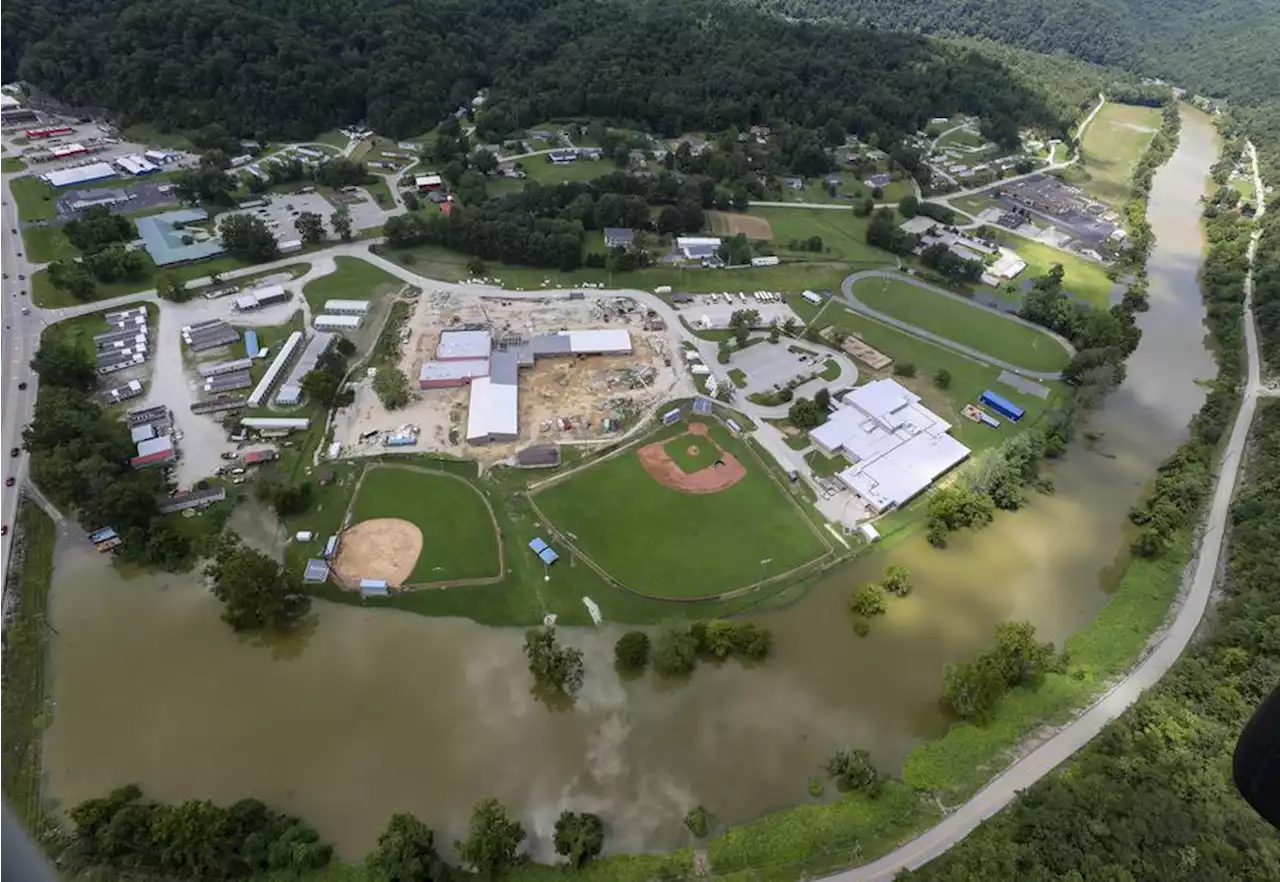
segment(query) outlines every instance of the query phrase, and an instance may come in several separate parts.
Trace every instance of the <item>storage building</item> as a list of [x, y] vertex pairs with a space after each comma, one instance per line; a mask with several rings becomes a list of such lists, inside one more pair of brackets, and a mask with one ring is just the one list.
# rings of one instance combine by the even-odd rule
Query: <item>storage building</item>
[[487, 330], [445, 330], [441, 332], [436, 354], [436, 360], [443, 361], [459, 359], [471, 359], [488, 358], [492, 347], [491, 333]]
[[333, 299], [325, 302], [323, 310], [324, 314], [353, 315], [365, 315], [369, 309], [371, 303], [365, 300]]
[[986, 390], [981, 395], [979, 399], [981, 403], [1014, 422], [1018, 421], [1025, 415], [1025, 409], [1013, 403], [991, 390]]
[[449, 361], [424, 362], [420, 372], [419, 385], [421, 389], [457, 387], [469, 384], [475, 378], [489, 375], [489, 359], [461, 359]]
[[116, 171], [110, 164], [103, 162], [98, 162], [72, 168], [53, 170], [41, 176], [52, 187], [59, 188], [78, 185], [94, 181], [110, 179], [116, 176]]
[[313, 324], [316, 329], [327, 331], [351, 331], [358, 330], [363, 322], [363, 316], [356, 314], [326, 314], [316, 315]]
[[136, 154], [120, 156], [116, 161], [117, 166], [127, 173], [136, 176], [154, 174], [160, 170], [158, 166], [154, 164], [143, 156]]
[[260, 417], [245, 417], [240, 422], [242, 427], [261, 431], [280, 430], [304, 430], [310, 427], [310, 419], [305, 417], [295, 418]]
[[304, 337], [300, 331], [294, 331], [286, 340], [280, 348], [268, 369], [250, 395], [248, 401], [249, 407], [258, 407], [267, 396]]
[[477, 377], [471, 384], [466, 437], [468, 443], [477, 444], [515, 440], [518, 436], [518, 389], [516, 385], [494, 384], [489, 377]]

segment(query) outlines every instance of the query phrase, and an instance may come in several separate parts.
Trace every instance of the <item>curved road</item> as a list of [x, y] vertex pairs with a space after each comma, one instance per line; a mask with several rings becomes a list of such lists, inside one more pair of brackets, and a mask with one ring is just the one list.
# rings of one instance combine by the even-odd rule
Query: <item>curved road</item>
[[[1218, 480], [1205, 523], [1188, 592], [1171, 623], [1142, 661], [1123, 679], [1066, 727], [1009, 767], [963, 805], [931, 829], [877, 861], [826, 877], [837, 882], [887, 882], [904, 869], [917, 869], [950, 849], [986, 820], [1010, 804], [1018, 793], [1030, 787], [1089, 743], [1104, 727], [1127, 709], [1175, 663], [1192, 638], [1206, 610], [1222, 550], [1222, 538], [1251, 423], [1262, 388], [1258, 345], [1252, 310], [1253, 266], [1260, 230], [1253, 233], [1248, 252], [1250, 269], [1245, 282], [1244, 324], [1248, 369], [1241, 405], [1221, 462]], [[1248, 144], [1256, 182], [1260, 184], [1254, 145]]]
[[1013, 364], [881, 312], [866, 305], [853, 294], [853, 286], [860, 281], [875, 278], [904, 282], [927, 291], [950, 298], [974, 308], [981, 309], [1049, 336], [1062, 346], [1072, 358], [1076, 351], [1072, 344], [1060, 335], [1017, 316], [1007, 314], [905, 274], [884, 270], [866, 270], [849, 275], [842, 282], [843, 295], [851, 308], [875, 320], [959, 353], [973, 359], [1000, 367], [1017, 374], [1039, 380], [1050, 381], [1062, 379], [1062, 372], [1033, 371]]

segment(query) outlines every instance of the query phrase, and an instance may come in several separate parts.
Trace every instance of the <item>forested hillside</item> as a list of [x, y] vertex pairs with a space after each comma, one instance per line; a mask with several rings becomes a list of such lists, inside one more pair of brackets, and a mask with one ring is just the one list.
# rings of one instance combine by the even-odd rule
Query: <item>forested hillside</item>
[[1027, 123], [1061, 131], [1063, 122], [1040, 91], [1019, 82], [996, 62], [970, 50], [910, 36], [803, 23], [780, 25], [775, 17], [709, 0], [520, 0], [443, 0], [407, 3], [388, 0], [316, 3], [305, 0], [216, 0], [193, 4], [167, 0], [68, 0], [55, 16], [48, 0], [13, 0], [4, 10], [4, 79], [18, 76], [73, 104], [113, 109], [127, 121], [144, 120], [187, 129], [215, 120], [242, 135], [300, 137], [362, 119], [386, 135], [409, 136], [428, 130], [482, 88], [492, 87], [491, 114], [508, 117], [512, 129], [562, 116], [585, 115], [609, 118], [668, 133], [787, 121], [816, 129], [833, 118], [859, 134], [889, 136], [916, 129], [930, 117], [964, 111], [980, 114], [1006, 132]]

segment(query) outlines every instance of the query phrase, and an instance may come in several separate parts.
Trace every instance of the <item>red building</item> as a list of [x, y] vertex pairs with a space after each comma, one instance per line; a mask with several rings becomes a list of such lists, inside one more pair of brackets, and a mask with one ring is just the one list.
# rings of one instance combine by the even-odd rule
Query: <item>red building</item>
[[71, 127], [62, 126], [28, 130], [24, 134], [29, 139], [39, 139], [70, 134], [74, 131]]

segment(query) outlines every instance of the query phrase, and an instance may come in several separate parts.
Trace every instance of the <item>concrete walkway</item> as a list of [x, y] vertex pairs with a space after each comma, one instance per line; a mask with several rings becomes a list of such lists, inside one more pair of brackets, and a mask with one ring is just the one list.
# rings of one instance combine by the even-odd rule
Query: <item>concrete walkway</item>
[[995, 357], [874, 309], [861, 301], [853, 294], [853, 286], [863, 280], [876, 278], [903, 282], [965, 304], [972, 308], [985, 310], [1002, 319], [1015, 322], [1052, 338], [1064, 348], [1070, 357], [1074, 357], [1076, 350], [1064, 337], [1020, 317], [1007, 314], [905, 274], [882, 270], [867, 270], [850, 275], [842, 281], [842, 291], [845, 299], [851, 308], [875, 320], [954, 351], [978, 361], [1001, 367], [1019, 375], [1042, 381], [1060, 380], [1062, 372], [1033, 371]]

